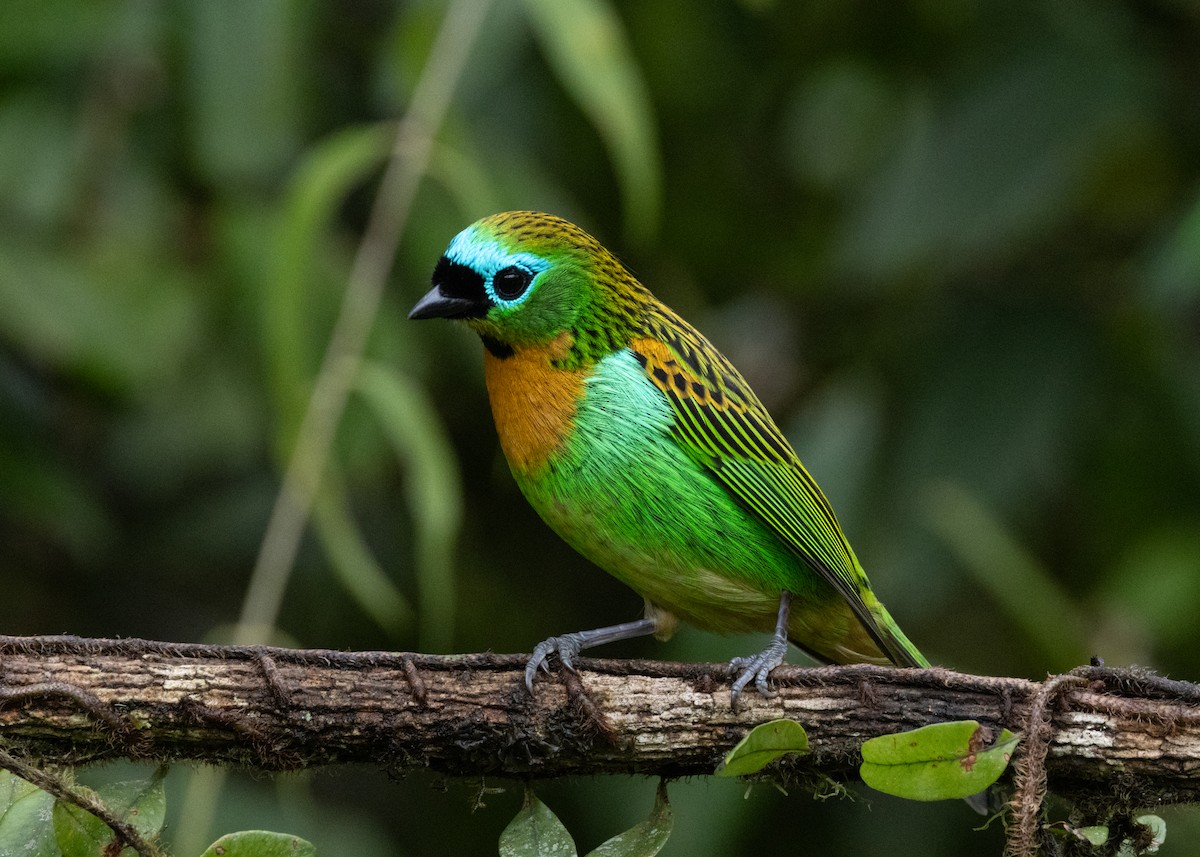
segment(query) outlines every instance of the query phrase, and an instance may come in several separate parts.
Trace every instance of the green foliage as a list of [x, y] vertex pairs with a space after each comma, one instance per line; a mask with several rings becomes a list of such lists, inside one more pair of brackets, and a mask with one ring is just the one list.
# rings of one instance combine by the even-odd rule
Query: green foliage
[[1006, 729], [989, 745], [990, 732], [976, 721], [958, 721], [934, 724], [905, 732], [874, 737], [862, 745], [863, 763], [859, 771], [864, 782], [879, 791], [913, 800], [928, 801], [964, 798], [983, 792], [997, 780], [1005, 769], [1019, 740], [1018, 736]]
[[[526, 788], [522, 808], [500, 835], [499, 850], [500, 857], [576, 857], [577, 852], [574, 841], [561, 821], [530, 789]], [[667, 843], [673, 824], [673, 816], [664, 782], [660, 782], [650, 817], [632, 828], [607, 840], [589, 853], [585, 857], [655, 857]]]
[[[1051, 831], [1063, 838], [1071, 838], [1085, 842], [1094, 848], [1096, 854], [1114, 853], [1119, 857], [1141, 857], [1141, 855], [1156, 854], [1165, 841], [1167, 824], [1161, 816], [1150, 814], [1142, 814], [1132, 819], [1134, 830], [1133, 835], [1124, 837], [1114, 846], [1108, 844], [1112, 834], [1109, 825], [1099, 825], [1075, 827], [1060, 821], [1050, 827]], [[1109, 845], [1107, 851], [1102, 847]]]
[[416, 383], [380, 364], [368, 363], [360, 369], [358, 390], [370, 406], [393, 446], [396, 455], [408, 474], [409, 507], [413, 510], [416, 571], [421, 591], [420, 608], [422, 639], [426, 645], [441, 650], [452, 646], [455, 602], [454, 596], [453, 559], [462, 516], [461, 482], [455, 457], [432, 403]]
[[727, 754], [715, 772], [716, 776], [725, 777], [745, 776], [756, 772], [782, 756], [808, 752], [808, 737], [802, 725], [795, 721], [786, 719], [777, 719], [754, 727]]
[[[494, 3], [436, 147], [365, 357], [404, 391], [381, 400], [356, 389], [279, 624], [301, 646], [522, 651], [552, 632], [607, 624], [638, 610], [637, 598], [576, 560], [524, 505], [498, 458], [474, 342], [457, 330], [422, 328], [404, 321], [448, 238], [473, 219], [503, 208], [545, 208], [582, 223], [631, 264], [648, 285], [707, 333], [749, 377], [826, 491], [888, 610], [935, 663], [980, 672], [1038, 677], [1100, 653], [1110, 665], [1143, 664], [1185, 679], [1200, 676], [1200, 526], [1200, 119], [1195, 110], [1200, 17], [1190, 4], [905, 3], [742, 3], [538, 2]], [[204, 640], [237, 615], [271, 502], [332, 326], [378, 174], [447, 4], [438, 0], [403, 3], [4, 0], [0, 23], [0, 628]], [[866, 824], [856, 804], [741, 799], [714, 787], [688, 792], [671, 845], [693, 857], [795, 853], [797, 829], [814, 852], [938, 856], [998, 851], [997, 834], [963, 831], [961, 809], [878, 800]], [[402, 783], [362, 783], [358, 772], [277, 794], [268, 782], [241, 783], [221, 817], [255, 810], [249, 825], [295, 830], [317, 842], [345, 817], [377, 854], [478, 853], [493, 846], [503, 822], [414, 775]], [[645, 799], [637, 788], [578, 783], [554, 796], [564, 818], [587, 818], [598, 842]], [[721, 660], [759, 644], [683, 632], [668, 644], [633, 644], [631, 654]], [[0, 837], [52, 809], [44, 793], [26, 790], [0, 814]], [[1186, 810], [1165, 811], [1175, 844], [1200, 835]], [[462, 528], [456, 527], [451, 471], [461, 476]], [[392, 821], [397, 803], [422, 825]], [[455, 552], [429, 560], [450, 539]]]
[[[94, 797], [117, 818], [131, 826], [139, 834], [151, 842], [158, 835], [165, 821], [166, 800], [163, 782], [165, 771], [161, 771], [148, 780], [108, 784], [94, 791]], [[55, 839], [63, 857], [112, 857], [114, 837], [112, 829], [98, 817], [78, 806], [60, 800], [55, 803], [53, 811], [53, 827]], [[120, 851], [121, 857], [137, 857], [134, 849], [126, 848]]]
[[340, 206], [381, 167], [392, 146], [395, 130], [383, 125], [345, 129], [313, 145], [292, 173], [281, 204], [281, 215], [274, 250], [267, 259], [266, 287], [261, 294], [260, 313], [265, 354], [280, 426], [278, 444], [282, 458], [291, 447], [306, 405], [312, 374], [316, 371], [322, 339], [328, 335], [328, 320], [313, 312], [312, 290], [330, 285], [318, 279], [323, 251], [328, 252], [329, 235]]
[[1160, 816], [1152, 814], [1145, 814], [1134, 817], [1134, 821], [1142, 830], [1139, 836], [1123, 841], [1118, 851], [1118, 857], [1136, 857], [1136, 855], [1157, 853], [1166, 838], [1166, 822]]
[[500, 835], [499, 846], [500, 857], [576, 857], [577, 853], [573, 839], [556, 815], [527, 787], [522, 808]]
[[317, 852], [313, 845], [305, 840], [291, 835], [265, 831], [244, 831], [225, 835], [219, 838], [200, 857], [315, 857]]
[[[0, 854], [24, 857], [117, 857], [116, 839], [112, 829], [103, 820], [77, 805], [65, 800], [56, 800], [52, 795], [6, 771], [0, 771]], [[165, 769], [159, 769], [149, 779], [105, 784], [93, 790], [73, 783], [67, 775], [66, 784], [77, 792], [85, 792], [114, 817], [127, 824], [148, 842], [154, 842], [162, 830], [166, 816]], [[292, 835], [262, 831], [244, 831], [224, 835], [204, 851], [201, 857], [315, 857], [317, 851], [311, 843]], [[134, 857], [137, 852], [128, 847], [119, 850], [120, 857]]]
[[11, 854], [23, 857], [61, 857], [55, 838], [55, 828], [52, 820], [55, 804], [53, 796], [7, 771], [0, 771], [0, 854]]
[[646, 244], [651, 238], [660, 218], [662, 178], [660, 160], [649, 94], [613, 6], [603, 0], [525, 0], [524, 6], [552, 64], [563, 83], [590, 119], [607, 145], [625, 202], [627, 233], [629, 240]]
[[1078, 836], [1093, 846], [1102, 846], [1107, 842], [1109, 834], [1107, 826], [1087, 826], [1085, 827], [1075, 828], [1073, 832]]
[[588, 853], [587, 857], [653, 857], [659, 853], [666, 844], [673, 828], [674, 819], [666, 788], [665, 782], [660, 781], [656, 794], [655, 805], [649, 818], [630, 829], [609, 839]]

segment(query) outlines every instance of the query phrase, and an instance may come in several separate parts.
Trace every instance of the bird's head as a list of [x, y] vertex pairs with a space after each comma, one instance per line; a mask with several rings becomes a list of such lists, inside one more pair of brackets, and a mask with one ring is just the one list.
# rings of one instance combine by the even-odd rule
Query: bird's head
[[570, 222], [548, 214], [520, 211], [493, 215], [468, 226], [453, 239], [434, 269], [431, 290], [410, 310], [409, 319], [444, 318], [464, 320], [492, 348], [497, 345], [510, 349], [547, 344], [565, 332], [595, 336], [596, 329], [629, 320], [630, 304], [645, 291], [619, 261], [588, 234]]

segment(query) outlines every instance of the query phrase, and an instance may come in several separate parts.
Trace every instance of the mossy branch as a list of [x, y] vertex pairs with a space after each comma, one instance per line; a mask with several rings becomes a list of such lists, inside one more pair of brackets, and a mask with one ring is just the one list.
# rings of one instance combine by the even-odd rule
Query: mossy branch
[[533, 699], [523, 687], [524, 655], [432, 655], [175, 644], [148, 641], [0, 636], [0, 739], [11, 754], [37, 764], [81, 764], [124, 758], [160, 761], [189, 760], [277, 771], [350, 762], [378, 764], [395, 773], [424, 768], [452, 775], [542, 778], [582, 774], [649, 774], [670, 777], [711, 773], [724, 753], [752, 726], [781, 716], [796, 719], [809, 731], [812, 753], [783, 765], [783, 777], [853, 779], [864, 739], [946, 720], [971, 719], [1035, 736], [1035, 759], [1018, 751], [1018, 787], [1038, 799], [1043, 788], [1113, 809], [1200, 800], [1200, 687], [1141, 672], [1088, 667], [1047, 682], [965, 675], [941, 669], [907, 670], [862, 666], [817, 668], [781, 667], [772, 674], [778, 697], [746, 694], [737, 713], [730, 708], [728, 679], [723, 665], [580, 659], [580, 673], [540, 676]]

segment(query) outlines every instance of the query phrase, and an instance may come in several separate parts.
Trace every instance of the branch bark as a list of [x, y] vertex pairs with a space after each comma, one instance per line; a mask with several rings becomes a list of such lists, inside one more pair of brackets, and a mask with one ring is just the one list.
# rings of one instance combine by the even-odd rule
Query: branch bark
[[233, 764], [274, 771], [365, 761], [398, 772], [423, 768], [454, 775], [537, 778], [606, 773], [682, 776], [711, 773], [725, 752], [752, 726], [781, 716], [797, 719], [809, 733], [812, 752], [785, 765], [786, 777], [852, 779], [859, 761], [858, 748], [866, 738], [948, 720], [969, 719], [1038, 736], [1035, 775], [1048, 777], [1050, 790], [1116, 808], [1196, 801], [1200, 794], [1200, 687], [1139, 672], [1086, 667], [1049, 682], [965, 675], [942, 669], [910, 670], [864, 666], [809, 668], [782, 666], [771, 677], [779, 696], [767, 698], [747, 692], [737, 713], [729, 706], [729, 686], [724, 665], [580, 659], [579, 672], [540, 677], [532, 700], [523, 686], [524, 655], [363, 653], [53, 637], [0, 637], [0, 741], [29, 761], [78, 765], [120, 758]]

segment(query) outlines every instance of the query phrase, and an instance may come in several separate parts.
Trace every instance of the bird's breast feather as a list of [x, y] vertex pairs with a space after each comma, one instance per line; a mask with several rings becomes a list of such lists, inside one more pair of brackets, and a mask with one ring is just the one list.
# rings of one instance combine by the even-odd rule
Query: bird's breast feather
[[572, 432], [579, 402], [584, 390], [585, 371], [562, 368], [557, 364], [570, 347], [570, 334], [564, 334], [544, 347], [518, 349], [503, 358], [485, 350], [485, 378], [500, 444], [512, 469], [519, 474], [534, 474], [563, 449]]

